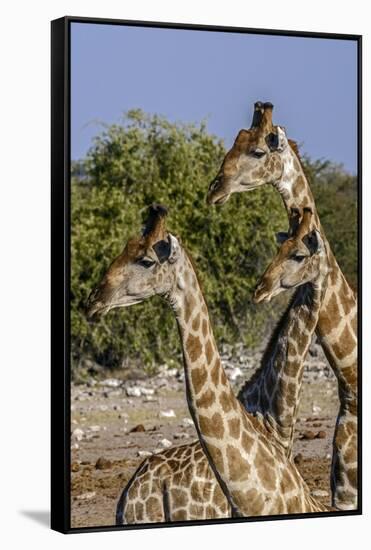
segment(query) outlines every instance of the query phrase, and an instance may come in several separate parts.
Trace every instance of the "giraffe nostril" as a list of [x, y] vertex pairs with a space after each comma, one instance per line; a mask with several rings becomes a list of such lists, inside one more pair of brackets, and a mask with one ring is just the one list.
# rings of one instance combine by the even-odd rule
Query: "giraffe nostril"
[[217, 177], [210, 183], [209, 187], [209, 191], [213, 191], [216, 190], [219, 185], [221, 180]]

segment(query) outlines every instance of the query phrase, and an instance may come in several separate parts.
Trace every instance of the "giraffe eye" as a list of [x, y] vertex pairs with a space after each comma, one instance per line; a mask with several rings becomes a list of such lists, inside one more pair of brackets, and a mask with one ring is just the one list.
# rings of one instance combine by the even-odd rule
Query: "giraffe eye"
[[291, 256], [291, 259], [298, 263], [301, 263], [305, 258], [305, 256], [301, 255], [297, 255], [299, 254]]
[[263, 157], [266, 153], [265, 151], [259, 150], [254, 150], [256, 151], [252, 151], [251, 155], [255, 158], [257, 158], [259, 159]]
[[156, 262], [153, 260], [148, 259], [143, 257], [144, 258], [140, 258], [135, 262], [139, 265], [146, 268], [149, 268], [155, 264]]

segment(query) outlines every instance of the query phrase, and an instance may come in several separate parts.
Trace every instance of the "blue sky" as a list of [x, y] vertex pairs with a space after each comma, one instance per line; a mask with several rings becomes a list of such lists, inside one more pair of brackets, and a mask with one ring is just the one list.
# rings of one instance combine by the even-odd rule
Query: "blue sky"
[[173, 121], [196, 122], [206, 119], [209, 131], [223, 138], [227, 147], [231, 146], [239, 129], [250, 126], [253, 102], [257, 100], [270, 101], [274, 104], [274, 122], [285, 126], [289, 137], [298, 141], [302, 150], [314, 158], [326, 158], [341, 163], [351, 172], [356, 173], [357, 151], [357, 48], [356, 41], [240, 34], [73, 23], [71, 34], [72, 55], [71, 78], [72, 137], [71, 143], [73, 159], [83, 158], [91, 144], [92, 137], [101, 130], [98, 121], [109, 123], [118, 122], [122, 113], [133, 108], [140, 108], [147, 112], [161, 114]]

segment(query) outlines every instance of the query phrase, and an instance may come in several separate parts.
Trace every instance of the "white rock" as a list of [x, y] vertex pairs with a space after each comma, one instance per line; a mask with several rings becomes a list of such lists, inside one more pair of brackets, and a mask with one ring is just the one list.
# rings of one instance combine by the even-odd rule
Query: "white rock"
[[313, 413], [317, 413], [321, 412], [322, 408], [317, 405], [313, 404], [312, 407], [312, 411]]
[[311, 495], [315, 497], [326, 497], [330, 494], [327, 491], [318, 489], [316, 490], [311, 491]]
[[142, 458], [146, 458], [147, 457], [152, 456], [152, 453], [148, 451], [144, 450], [140, 451], [138, 451], [137, 456]]
[[187, 417], [184, 417], [182, 421], [182, 425], [183, 427], [194, 426], [194, 423], [192, 419]]
[[108, 410], [108, 406], [106, 405], [100, 405], [99, 410], [103, 412], [107, 411]]
[[76, 428], [72, 433], [73, 437], [78, 441], [81, 441], [83, 439], [84, 435], [84, 431], [82, 429], [78, 428]]
[[115, 388], [120, 386], [121, 385], [121, 381], [117, 379], [111, 378], [109, 378], [104, 380], [99, 383], [101, 386]]
[[228, 371], [228, 376], [230, 380], [234, 381], [238, 378], [243, 374], [240, 368], [238, 367], [236, 367]]
[[172, 418], [176, 417], [175, 411], [173, 409], [170, 409], [166, 410], [160, 411], [159, 416], [161, 418]]
[[147, 388], [143, 387], [141, 389], [141, 394], [145, 396], [150, 396], [154, 395], [155, 391], [155, 390], [151, 388]]
[[165, 438], [163, 439], [158, 443], [160, 443], [162, 447], [167, 448], [173, 447], [172, 446], [172, 442], [169, 440]]
[[93, 425], [89, 427], [89, 430], [93, 432], [99, 432], [101, 429], [102, 428], [98, 425]]
[[89, 492], [81, 494], [76, 497], [77, 500], [89, 500], [93, 499], [96, 495], [96, 492], [92, 491], [94, 492]]
[[137, 386], [132, 386], [134, 387], [130, 387], [126, 388], [126, 393], [128, 397], [140, 397], [142, 394], [141, 388]]
[[178, 432], [174, 434], [174, 439], [185, 439], [189, 438], [189, 434], [188, 434], [185, 432]]
[[75, 443], [71, 445], [71, 450], [78, 450], [79, 448], [79, 447], [78, 443]]

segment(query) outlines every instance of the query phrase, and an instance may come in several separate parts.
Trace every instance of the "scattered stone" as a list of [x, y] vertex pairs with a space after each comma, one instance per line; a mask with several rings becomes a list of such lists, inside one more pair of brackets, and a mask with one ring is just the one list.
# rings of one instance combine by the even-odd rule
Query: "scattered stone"
[[146, 396], [150, 396], [154, 395], [155, 391], [154, 389], [150, 388], [142, 387], [141, 389], [140, 387], [141, 393], [142, 395]]
[[294, 463], [297, 465], [301, 465], [303, 461], [303, 457], [302, 453], [297, 453], [299, 454], [295, 455], [294, 459]]
[[178, 433], [174, 433], [174, 439], [186, 439], [190, 437], [188, 433], [184, 432], [176, 432]]
[[138, 432], [145, 432], [146, 430], [143, 424], [139, 424], [129, 430], [129, 433]]
[[169, 440], [165, 438], [163, 439], [158, 443], [160, 443], [162, 447], [167, 448], [173, 447], [172, 446], [172, 442]]
[[313, 440], [316, 436], [316, 435], [313, 431], [307, 430], [301, 434], [301, 439], [308, 440]]
[[156, 402], [159, 400], [154, 397], [150, 396], [146, 396], [146, 397], [143, 402], [146, 403], [152, 402]]
[[110, 460], [103, 457], [99, 457], [97, 461], [96, 460], [95, 468], [99, 470], [103, 470], [112, 468], [112, 463]]
[[322, 408], [317, 405], [313, 404], [312, 407], [312, 411], [313, 413], [317, 413], [321, 412]]
[[72, 433], [73, 437], [78, 441], [81, 441], [83, 439], [84, 435], [84, 431], [82, 429], [78, 428], [76, 428]]
[[311, 495], [315, 497], [328, 497], [329, 495], [329, 493], [327, 491], [319, 489], [317, 489], [312, 491], [311, 490]]
[[321, 427], [321, 423], [317, 422], [313, 423], [312, 426], [316, 428]]
[[138, 451], [137, 454], [138, 457], [145, 458], [151, 456], [152, 456], [153, 453], [150, 452], [145, 450], [140, 450], [142, 451]]
[[235, 381], [235, 380], [243, 375], [242, 370], [238, 367], [234, 367], [236, 368], [228, 369], [227, 371], [228, 377], [231, 381]]
[[194, 423], [192, 419], [187, 417], [184, 417], [182, 421], [182, 426], [185, 427], [194, 426]]
[[100, 404], [99, 409], [102, 412], [106, 412], [108, 410], [108, 406], [106, 405], [101, 405]]
[[89, 500], [93, 499], [96, 495], [96, 492], [94, 491], [85, 493], [82, 494], [77, 496], [76, 499], [79, 500]]
[[113, 405], [113, 410], [117, 411], [121, 411], [121, 406], [119, 405]]
[[79, 448], [79, 444], [77, 443], [75, 443], [71, 445], [71, 450], [78, 450]]
[[138, 386], [134, 386], [126, 388], [126, 393], [128, 397], [140, 397], [142, 394], [141, 388]]
[[99, 383], [101, 386], [115, 388], [119, 387], [122, 383], [120, 380], [112, 378], [109, 378], [104, 380]]
[[326, 437], [326, 432], [323, 430], [322, 430], [318, 432], [316, 436], [317, 438], [321, 439], [325, 439]]
[[161, 418], [175, 418], [176, 416], [175, 412], [173, 409], [170, 409], [166, 410], [160, 411], [159, 416]]
[[77, 462], [73, 462], [71, 465], [71, 471], [74, 472], [78, 472], [80, 469], [80, 464]]
[[93, 425], [89, 427], [89, 430], [93, 432], [99, 432], [101, 429], [102, 428], [98, 425]]

